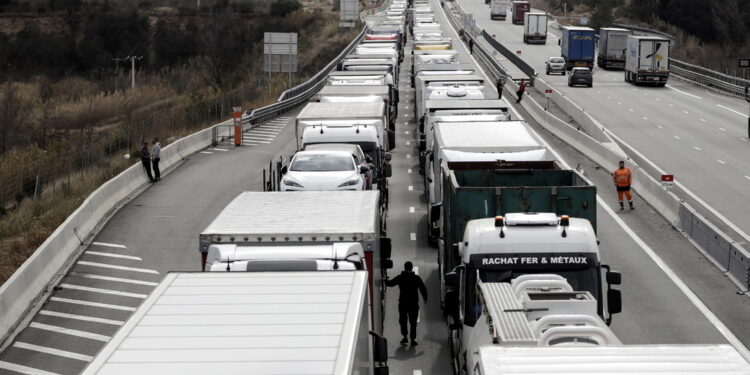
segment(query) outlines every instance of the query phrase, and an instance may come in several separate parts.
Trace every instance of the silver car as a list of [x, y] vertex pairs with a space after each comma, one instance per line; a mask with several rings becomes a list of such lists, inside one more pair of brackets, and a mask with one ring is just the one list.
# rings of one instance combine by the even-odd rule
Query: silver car
[[545, 62], [546, 68], [546, 74], [548, 75], [552, 73], [552, 72], [556, 72], [564, 75], [566, 72], [565, 62], [564, 58], [560, 57], [553, 57], [548, 58]]

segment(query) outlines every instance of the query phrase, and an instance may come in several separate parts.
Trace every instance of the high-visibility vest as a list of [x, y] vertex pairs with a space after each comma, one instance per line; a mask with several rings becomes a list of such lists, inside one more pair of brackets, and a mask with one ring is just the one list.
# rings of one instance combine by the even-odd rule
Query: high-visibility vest
[[614, 181], [616, 185], [622, 187], [631, 185], [632, 173], [630, 169], [626, 167], [627, 168], [618, 169], [613, 172]]

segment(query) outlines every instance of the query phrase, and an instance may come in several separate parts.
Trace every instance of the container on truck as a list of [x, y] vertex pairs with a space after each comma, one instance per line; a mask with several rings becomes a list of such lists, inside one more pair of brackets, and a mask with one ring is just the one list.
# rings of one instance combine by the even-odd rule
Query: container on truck
[[96, 356], [84, 371], [85, 375], [104, 374], [230, 374], [311, 373], [344, 375], [355, 374], [388, 375], [386, 338], [373, 332], [368, 306], [367, 272], [363, 271], [343, 272], [169, 273], [139, 308]]
[[[415, 57], [412, 66], [413, 72], [411, 79], [412, 81], [412, 87], [415, 87], [416, 77], [420, 76], [445, 75], [466, 75], [475, 73], [475, 66], [472, 64], [450, 63], [444, 63], [441, 61], [423, 62], [421, 57]], [[416, 52], [447, 53], [451, 53], [455, 50], [449, 50], [445, 51], [415, 51], [415, 56], [417, 56]]]
[[[385, 211], [380, 202], [378, 191], [302, 191], [293, 193], [275, 192], [244, 192], [227, 205], [215, 219], [199, 235], [199, 247], [204, 270], [225, 272], [236, 267], [250, 271], [267, 270], [321, 270], [364, 269], [368, 271], [374, 328], [378, 332], [382, 332], [383, 307], [385, 302], [385, 285], [383, 281], [392, 265], [390, 258], [391, 247], [390, 239], [385, 236]], [[339, 258], [346, 250], [351, 252]]]
[[539, 359], [564, 358], [567, 367], [576, 369], [576, 374], [595, 374], [599, 375], [648, 373], [654, 375], [686, 374], [733, 374], [738, 375], [750, 373], [748, 364], [734, 347], [725, 344], [671, 345], [636, 345], [583, 347], [579, 346], [567, 347], [563, 346], [519, 347], [486, 346], [479, 349], [479, 363], [469, 375], [515, 375], [532, 373], [542, 375], [560, 375], [560, 362], [541, 360]]
[[392, 73], [381, 71], [335, 71], [328, 74], [327, 85], [334, 86], [361, 85], [387, 85], [391, 91], [390, 98], [397, 104], [399, 100], [398, 90], [393, 80]]
[[510, 2], [509, 0], [491, 0], [490, 5], [490, 18], [493, 20], [505, 20], [508, 9]]
[[547, 14], [540, 12], [528, 12], [524, 14], [524, 25], [523, 42], [529, 44], [546, 44], [547, 34]]
[[567, 26], [561, 26], [562, 35], [560, 40], [561, 50], [561, 56], [566, 60], [566, 69], [570, 70], [574, 67], [586, 67], [593, 70], [595, 51], [595, 31], [589, 27]]
[[[484, 347], [536, 347], [561, 346], [591, 347], [622, 344], [597, 313], [597, 302], [591, 293], [577, 290], [562, 276], [555, 274], [538, 274], [530, 273], [506, 281], [484, 280], [480, 277], [465, 275], [464, 280], [458, 280], [454, 287], [460, 290], [472, 284], [473, 289], [464, 291], [463, 299], [459, 299], [457, 306], [450, 306], [456, 320], [454, 326], [463, 326], [451, 335], [455, 368], [475, 369], [480, 361], [479, 352]], [[518, 254], [518, 262], [531, 262], [548, 260], [535, 254]], [[562, 268], [557, 265], [548, 264], [540, 265], [527, 264], [529, 269]], [[515, 263], [515, 258], [499, 258]]]
[[363, 102], [376, 102], [381, 101], [385, 103], [389, 114], [389, 123], [395, 123], [397, 116], [397, 105], [391, 89], [386, 85], [330, 85], [324, 87], [316, 94], [311, 98], [311, 101], [318, 102], [335, 102], [340, 103]]
[[649, 84], [662, 87], [666, 85], [669, 75], [670, 40], [666, 38], [649, 36], [629, 36], [627, 43], [627, 55], [625, 69], [625, 81], [633, 83], [637, 85], [642, 84]]
[[602, 68], [619, 69], [624, 69], [627, 52], [627, 43], [628, 37], [634, 33], [630, 30], [619, 28], [600, 28], [599, 33], [597, 60], [597, 65]]
[[530, 3], [527, 1], [512, 1], [511, 6], [512, 24], [518, 24], [522, 25], [524, 22], [524, 13], [531, 11]]

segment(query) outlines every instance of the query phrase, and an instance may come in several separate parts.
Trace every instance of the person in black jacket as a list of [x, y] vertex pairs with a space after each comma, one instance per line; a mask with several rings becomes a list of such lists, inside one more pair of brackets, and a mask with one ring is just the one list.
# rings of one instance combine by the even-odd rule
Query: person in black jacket
[[151, 170], [151, 158], [150, 153], [148, 149], [148, 143], [143, 141], [142, 147], [140, 151], [140, 158], [141, 160], [150, 182], [152, 183], [156, 181], [153, 176]]
[[425, 304], [428, 302], [427, 290], [421, 278], [413, 272], [413, 266], [411, 262], [407, 261], [404, 265], [404, 271], [399, 275], [392, 279], [386, 279], [386, 285], [391, 287], [398, 286], [400, 290], [398, 310], [399, 310], [399, 322], [403, 338], [400, 343], [405, 346], [408, 342], [407, 333], [410, 337], [412, 346], [418, 345], [416, 338], [416, 329], [419, 310], [419, 293], [421, 293]]

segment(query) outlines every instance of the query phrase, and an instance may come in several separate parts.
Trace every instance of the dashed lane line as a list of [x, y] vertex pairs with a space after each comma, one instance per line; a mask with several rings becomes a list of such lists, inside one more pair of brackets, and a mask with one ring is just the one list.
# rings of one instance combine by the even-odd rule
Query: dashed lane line
[[717, 162], [718, 162], [724, 165], [725, 164], [727, 163], [722, 160], [718, 159], [717, 158]]
[[107, 257], [125, 259], [133, 260], [142, 261], [142, 258], [135, 256], [124, 255], [118, 254], [99, 252], [95, 251], [92, 251], [88, 250], [90, 251], [85, 251], [85, 254], [92, 255]]
[[679, 137], [680, 136], [674, 135], [674, 138], [678, 140], [682, 139]]
[[113, 277], [93, 274], [77, 272], [70, 272], [69, 275], [92, 279], [96, 279], [108, 281], [119, 282], [140, 285], [153, 286], [157, 286], [159, 283], [154, 282], [123, 278]]
[[415, 213], [415, 207], [410, 207], [409, 210], [410, 213]]
[[27, 375], [59, 375], [59, 374], [33, 368], [12, 363], [3, 361], [0, 361], [0, 369], [11, 371]]
[[416, 233], [410, 233], [410, 240], [412, 241], [416, 241]]
[[125, 292], [115, 290], [89, 287], [64, 283], [60, 285], [63, 289], [77, 290], [95, 293], [114, 295], [122, 296], [127, 297], [144, 299], [148, 297], [148, 295], [144, 294]]
[[34, 322], [32, 322], [29, 327], [58, 333], [85, 338], [93, 340], [105, 342], [109, 342], [110, 336], [103, 335], [79, 330], [72, 329], [51, 325]]
[[115, 310], [135, 312], [137, 308], [133, 307], [102, 303], [80, 300], [67, 298], [55, 297], [54, 296], [49, 299], [52, 301], [73, 304], [95, 307], [112, 309]]
[[700, 147], [694, 146], [693, 148], [698, 151], [701, 151], [702, 149]]
[[408, 188], [409, 191], [413, 191], [413, 186], [409, 185]]
[[14, 342], [13, 347], [44, 353], [62, 357], [64, 357], [87, 362], [93, 361], [93, 357], [86, 355], [63, 350], [47, 347], [35, 345], [23, 342]]
[[49, 310], [42, 310], [38, 313], [41, 315], [52, 316], [70, 319], [84, 321], [121, 326], [126, 322], [122, 321], [114, 320], [95, 317], [73, 314], [63, 313], [55, 311]]
[[91, 243], [94, 245], [106, 247], [117, 248], [121, 249], [125, 249], [128, 248], [124, 245], [111, 243], [102, 242], [98, 242], [96, 241]]
[[407, 169], [407, 173], [410, 174], [412, 173], [412, 169]]
[[153, 274], [159, 274], [159, 272], [155, 270], [151, 269], [138, 268], [121, 266], [108, 264], [95, 262], [82, 261], [78, 261], [77, 264], [87, 266], [115, 269], [135, 272]]

